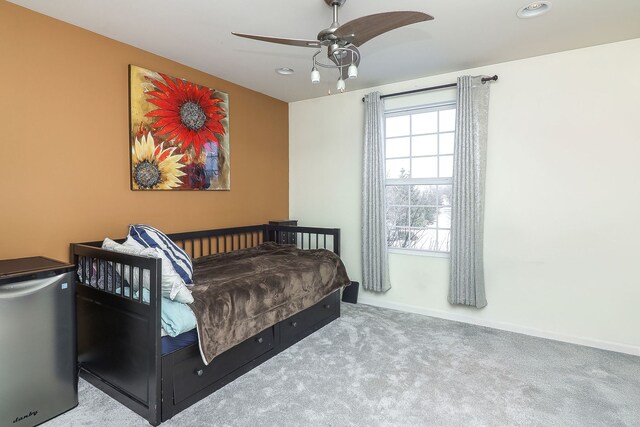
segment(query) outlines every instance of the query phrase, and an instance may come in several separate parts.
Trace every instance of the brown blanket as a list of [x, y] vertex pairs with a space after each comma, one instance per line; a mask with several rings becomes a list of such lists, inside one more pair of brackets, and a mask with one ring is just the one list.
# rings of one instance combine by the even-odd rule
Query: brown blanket
[[271, 326], [313, 305], [337, 289], [350, 283], [344, 265], [338, 256], [327, 250], [301, 250], [292, 245], [278, 245], [267, 241], [258, 247], [222, 254], [201, 257], [194, 260], [194, 285], [192, 289], [194, 303], [190, 304], [197, 320], [201, 353], [206, 364], [210, 363], [215, 356]]

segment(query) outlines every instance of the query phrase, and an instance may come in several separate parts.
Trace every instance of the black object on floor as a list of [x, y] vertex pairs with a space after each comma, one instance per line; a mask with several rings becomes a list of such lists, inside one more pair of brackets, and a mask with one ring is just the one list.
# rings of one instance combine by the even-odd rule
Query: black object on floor
[[356, 304], [357, 302], [359, 287], [359, 283], [352, 281], [350, 285], [344, 288], [342, 295], [342, 301], [349, 303]]

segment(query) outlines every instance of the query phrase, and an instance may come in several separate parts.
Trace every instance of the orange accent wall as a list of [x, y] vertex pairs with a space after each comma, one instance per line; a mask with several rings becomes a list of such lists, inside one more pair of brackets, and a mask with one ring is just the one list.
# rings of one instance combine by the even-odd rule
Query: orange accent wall
[[[129, 223], [147, 223], [167, 232], [174, 232], [264, 223], [270, 219], [286, 218], [288, 214], [288, 107], [286, 103], [150, 53], [0, 0], [0, 259], [40, 255], [68, 260], [69, 243], [126, 236]], [[229, 93], [231, 181], [231, 191], [130, 191], [128, 122], [128, 64], [135, 64]]]

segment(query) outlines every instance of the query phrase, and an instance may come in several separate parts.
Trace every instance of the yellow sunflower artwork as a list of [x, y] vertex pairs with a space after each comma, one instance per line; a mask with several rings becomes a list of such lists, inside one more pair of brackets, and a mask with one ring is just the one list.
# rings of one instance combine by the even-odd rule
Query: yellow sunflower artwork
[[130, 109], [131, 177], [131, 189], [136, 190], [230, 190], [228, 95], [223, 92], [132, 65], [129, 69]]
[[133, 179], [132, 184], [134, 189], [160, 189], [165, 190], [179, 187], [181, 184], [181, 178], [187, 174], [180, 170], [184, 165], [180, 163], [181, 155], [172, 155], [177, 147], [164, 148], [162, 143], [156, 145], [152, 135], [148, 134], [140, 139], [136, 138], [132, 147], [131, 158]]

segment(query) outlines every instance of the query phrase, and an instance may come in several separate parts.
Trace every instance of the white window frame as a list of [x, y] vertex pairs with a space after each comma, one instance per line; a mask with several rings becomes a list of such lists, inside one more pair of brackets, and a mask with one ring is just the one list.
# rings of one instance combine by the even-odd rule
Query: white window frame
[[[386, 110], [384, 114], [385, 123], [387, 118], [437, 111], [453, 109], [457, 110], [457, 106], [455, 101], [446, 101], [448, 102], [432, 103], [419, 106]], [[410, 185], [453, 185], [453, 177], [445, 178], [426, 178], [390, 179], [385, 177], [385, 189], [387, 186]], [[437, 251], [413, 248], [407, 248], [387, 247], [390, 253], [448, 258], [450, 255], [450, 251]], [[410, 126], [409, 137], [438, 134], [437, 135], [441, 133], [439, 127], [436, 133], [418, 134], [414, 135]], [[450, 230], [450, 228], [438, 227], [437, 221], [435, 227], [424, 227], [423, 229]], [[412, 144], [409, 144], [409, 159], [413, 159], [412, 152]], [[385, 165], [387, 160], [386, 153], [386, 149], [387, 137], [385, 128]], [[440, 157], [440, 148], [438, 143], [438, 153], [430, 157]], [[402, 136], [395, 136], [388, 139], [404, 137]], [[438, 202], [436, 209], [440, 206]], [[428, 157], [430, 156], [418, 156], [421, 157]]]

